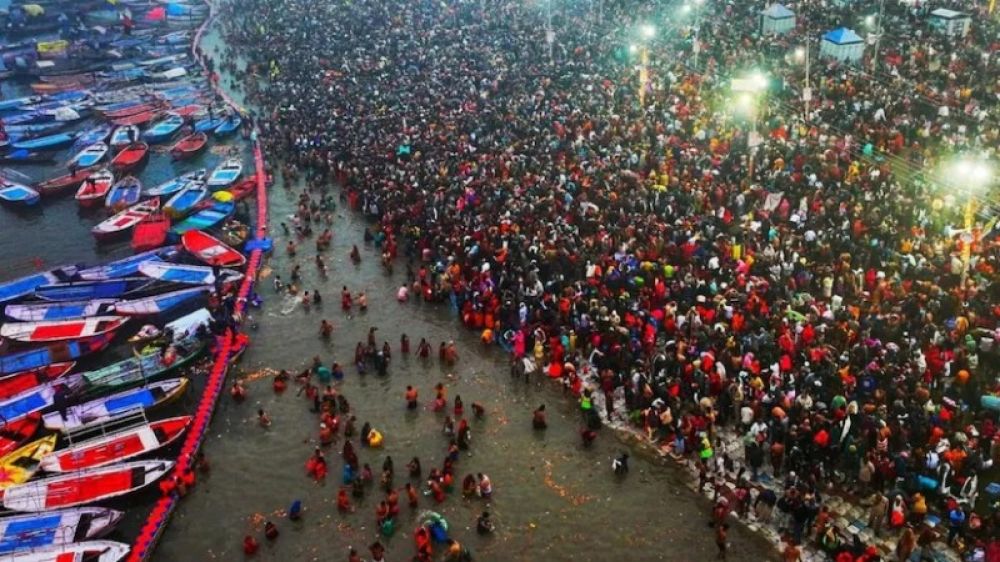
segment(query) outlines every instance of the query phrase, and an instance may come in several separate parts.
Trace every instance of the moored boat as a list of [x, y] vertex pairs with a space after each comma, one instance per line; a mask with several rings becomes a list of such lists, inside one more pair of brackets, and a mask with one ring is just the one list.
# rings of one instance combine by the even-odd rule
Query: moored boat
[[204, 168], [186, 173], [162, 183], [152, 188], [147, 189], [145, 193], [148, 196], [167, 196], [172, 195], [180, 191], [192, 182], [203, 182], [208, 174]]
[[[26, 483], [6, 490], [3, 499], [3, 506], [11, 510], [27, 512], [36, 512], [82, 505], [120, 496], [135, 491], [153, 483], [166, 474], [175, 464], [171, 461], [159, 460], [127, 462], [100, 468], [64, 474]], [[96, 540], [89, 543], [75, 543], [75, 546], [94, 544]]]
[[140, 266], [140, 273], [153, 279], [177, 283], [212, 285], [215, 281], [215, 276], [212, 267], [168, 263], [162, 262], [160, 263], [147, 263]]
[[209, 189], [203, 182], [195, 181], [191, 181], [181, 190], [171, 197], [163, 207], [164, 212], [169, 216], [174, 217], [182, 217], [188, 214], [202, 201], [209, 195]]
[[60, 410], [43, 414], [43, 425], [50, 430], [71, 431], [85, 425], [106, 422], [125, 412], [138, 409], [150, 409], [170, 401], [180, 396], [187, 387], [188, 379], [178, 378], [151, 383], [145, 386], [120, 392]]
[[[64, 376], [75, 366], [75, 362], [67, 362], [63, 363], [56, 363], [42, 368], [19, 372], [0, 378], [0, 400], [5, 400], [41, 385], [53, 382]], [[0, 456], [10, 451], [5, 451], [0, 446]], [[11, 433], [6, 426], [1, 430], [5, 433]]]
[[181, 436], [191, 421], [192, 416], [179, 416], [148, 423], [99, 436], [47, 454], [41, 461], [41, 467], [47, 472], [66, 472], [103, 467], [110, 464], [127, 460], [152, 452], [170, 444]]
[[237, 181], [242, 173], [243, 164], [240, 158], [228, 158], [212, 171], [206, 183], [212, 191], [224, 189]]
[[58, 342], [42, 347], [0, 356], [0, 375], [9, 375], [23, 371], [41, 368], [57, 363], [71, 361], [103, 349], [113, 340], [113, 334], [105, 334], [99, 336], [66, 342]]
[[210, 207], [198, 210], [198, 211], [172, 226], [170, 233], [178, 237], [191, 230], [203, 230], [214, 227], [229, 218], [233, 213], [235, 209], [235, 204], [231, 201], [223, 202], [217, 201]]
[[175, 160], [182, 160], [194, 157], [205, 149], [208, 143], [208, 137], [206, 133], [202, 132], [196, 132], [178, 140], [170, 149], [170, 153]]
[[105, 206], [108, 208], [118, 210], [134, 205], [138, 202], [142, 194], [142, 185], [139, 179], [131, 175], [119, 179], [111, 188], [108, 192], [105, 199]]
[[40, 194], [35, 190], [28, 186], [18, 183], [13, 182], [0, 178], [0, 202], [14, 205], [33, 206], [37, 204], [41, 198]]
[[[76, 543], [100, 537], [111, 531], [122, 518], [124, 512], [100, 507], [84, 507], [34, 514], [24, 514], [0, 518], [0, 554], [10, 554], [15, 551], [24, 551], [26, 545], [30, 548], [29, 553], [45, 548]], [[25, 557], [24, 562], [36, 559]], [[64, 553], [70, 551], [58, 551]]]
[[244, 255], [223, 243], [219, 240], [210, 235], [198, 230], [191, 230], [181, 235], [181, 241], [184, 249], [208, 265], [222, 267], [241, 267], [247, 262]]
[[15, 421], [0, 424], [0, 455], [5, 455], [19, 447], [30, 439], [37, 431], [41, 424], [41, 412], [35, 412]]
[[137, 126], [131, 125], [126, 125], [115, 128], [111, 136], [109, 143], [114, 150], [120, 150], [139, 140], [141, 132]]
[[12, 552], [6, 562], [119, 562], [130, 552], [130, 546], [119, 542], [104, 540], [89, 541], [51, 546], [34, 548]]
[[61, 320], [98, 316], [109, 312], [116, 301], [112, 299], [98, 299], [89, 301], [69, 302], [47, 302], [7, 305], [4, 311], [7, 317], [24, 322], [31, 322]]
[[9, 340], [30, 343], [39, 343], [72, 340], [100, 335], [116, 330], [126, 322], [128, 318], [117, 316], [95, 316], [91, 317], [63, 320], [6, 323], [0, 326], [0, 336]]
[[74, 266], [65, 266], [48, 271], [36, 273], [5, 282], [0, 283], [0, 303], [18, 299], [33, 293], [39, 286], [67, 281], [75, 277], [78, 273], [78, 268]]
[[72, 157], [69, 162], [70, 168], [88, 168], [94, 166], [104, 159], [109, 151], [108, 145], [102, 142], [98, 142], [88, 146]]
[[149, 144], [140, 141], [131, 144], [122, 149], [111, 161], [111, 169], [120, 172], [125, 172], [137, 168], [141, 165], [148, 159], [149, 151]]
[[0, 413], [7, 424], [14, 423], [41, 412], [53, 406], [56, 395], [56, 388], [51, 384], [42, 384], [19, 393], [0, 402]]
[[165, 142], [171, 138], [184, 125], [185, 119], [180, 115], [168, 113], [165, 118], [155, 124], [143, 133], [143, 139], [150, 144]]
[[85, 207], [90, 207], [102, 203], [110, 190], [114, 183], [114, 174], [109, 170], [105, 169], [101, 169], [87, 176], [81, 184], [75, 195], [75, 198], [80, 206]]
[[123, 117], [116, 118], [111, 120], [111, 123], [120, 126], [132, 125], [137, 126], [141, 126], [154, 120], [160, 115], [160, 111], [145, 111]]
[[149, 286], [149, 279], [142, 277], [125, 277], [115, 279], [91, 281], [79, 281], [46, 285], [36, 288], [35, 294], [38, 298], [49, 301], [63, 301], [88, 300], [117, 297], [143, 289]]
[[232, 134], [238, 130], [242, 123], [241, 116], [234, 114], [226, 118], [223, 122], [213, 129], [213, 135], [217, 137], [224, 137]]
[[52, 434], [22, 446], [0, 458], [0, 491], [27, 481], [39, 470], [42, 459], [56, 448], [57, 435]]
[[92, 234], [99, 240], [103, 240], [112, 238], [127, 231], [149, 216], [159, 211], [159, 198], [155, 197], [149, 200], [141, 202], [129, 208], [122, 211], [100, 223], [91, 229]]
[[55, 195], [64, 192], [70, 188], [79, 186], [94, 170], [88, 169], [79, 169], [70, 174], [60, 176], [43, 181], [35, 185], [35, 188], [43, 197]]
[[130, 316], [137, 316], [159, 314], [205, 296], [210, 292], [210, 288], [206, 286], [179, 290], [143, 298], [118, 302], [114, 306], [115, 313]]
[[100, 266], [80, 270], [78, 276], [84, 280], [105, 280], [130, 276], [138, 273], [140, 264], [146, 261], [158, 261], [171, 258], [177, 255], [179, 250], [177, 246], [163, 246], [110, 262]]
[[170, 218], [162, 213], [155, 213], [148, 216], [135, 225], [132, 233], [131, 246], [135, 251], [142, 251], [158, 247], [166, 243], [168, 233], [171, 223]]
[[59, 150], [68, 147], [74, 143], [76, 138], [73, 134], [67, 133], [57, 133], [57, 134], [45, 136], [27, 140], [15, 142], [11, 144], [11, 149], [22, 149], [32, 151], [48, 151]]

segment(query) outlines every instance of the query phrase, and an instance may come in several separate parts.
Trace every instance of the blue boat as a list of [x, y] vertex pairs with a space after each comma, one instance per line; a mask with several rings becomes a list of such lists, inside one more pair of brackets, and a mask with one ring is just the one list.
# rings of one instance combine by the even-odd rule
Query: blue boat
[[166, 246], [137, 254], [100, 266], [79, 270], [78, 275], [82, 280], [94, 281], [114, 279], [136, 275], [139, 271], [140, 265], [148, 261], [159, 261], [172, 259], [179, 254], [179, 246]]
[[52, 133], [66, 126], [66, 122], [53, 122], [28, 125], [15, 125], [4, 128], [6, 132], [9, 136], [16, 138], [24, 138]]
[[227, 188], [234, 183], [241, 176], [243, 167], [241, 158], [228, 158], [215, 168], [211, 173], [206, 183], [209, 188], [213, 191]]
[[163, 211], [170, 216], [177, 217], [185, 216], [189, 213], [202, 201], [210, 194], [209, 190], [203, 182], [190, 182], [187, 186], [173, 196], [163, 207]]
[[124, 512], [98, 507], [85, 507], [39, 513], [30, 513], [0, 518], [0, 554], [10, 554], [16, 551], [28, 549], [37, 549], [51, 546], [66, 545], [79, 541], [98, 538], [109, 532], [122, 518]]
[[18, 421], [30, 415], [48, 408], [54, 404], [56, 392], [54, 387], [48, 383], [27, 390], [0, 402], [0, 419], [4, 419], [6, 424]]
[[104, 113], [117, 111], [149, 103], [149, 100], [140, 98], [130, 100], [106, 104], [95, 107], [95, 110]]
[[77, 275], [79, 269], [75, 266], [64, 266], [64, 267], [44, 272], [37, 273], [6, 282], [0, 284], [0, 303], [11, 301], [31, 294], [40, 286], [68, 281]]
[[223, 137], [236, 132], [243, 122], [239, 115], [233, 115], [229, 117], [222, 123], [214, 129], [213, 134], [217, 137]]
[[24, 125], [36, 123], [50, 122], [54, 120], [55, 116], [39, 112], [27, 112], [8, 116], [4, 118], [4, 123], [12, 126], [17, 125]]
[[143, 133], [143, 139], [150, 143], [158, 143], [168, 141], [184, 124], [184, 118], [175, 114], [169, 114], [166, 118], [160, 121]]
[[113, 299], [99, 299], [90, 301], [56, 302], [47, 302], [7, 305], [4, 310], [5, 316], [20, 321], [33, 322], [54, 321], [105, 315], [112, 311], [112, 307], [117, 301]]
[[40, 194], [35, 190], [22, 184], [8, 182], [4, 180], [0, 179], [0, 202], [15, 205], [34, 206], [40, 201]]
[[160, 262], [148, 262], [140, 266], [140, 272], [151, 279], [176, 283], [199, 285], [209, 285], [215, 282], [215, 275], [212, 267]]
[[111, 125], [107, 124], [103, 124], [92, 128], [82, 133], [76, 140], [75, 145], [80, 147], [87, 146], [92, 144], [106, 141], [111, 134], [113, 129]]
[[23, 149], [37, 151], [58, 150], [71, 146], [75, 140], [75, 135], [68, 133], [60, 133], [24, 141], [16, 142], [11, 145], [13, 149]]
[[43, 347], [6, 355], [0, 356], [0, 375], [8, 375], [23, 371], [41, 368], [58, 362], [73, 361], [89, 354], [103, 349], [114, 337], [113, 333], [68, 342], [59, 342]]
[[207, 172], [204, 168], [182, 175], [167, 181], [153, 188], [147, 189], [144, 195], [151, 197], [158, 196], [170, 196], [180, 191], [193, 182], [203, 182], [207, 177]]
[[127, 277], [117, 279], [94, 281], [82, 281], [41, 285], [34, 290], [35, 296], [48, 301], [78, 301], [120, 297], [125, 294], [138, 291], [150, 285], [150, 280], [144, 277]]
[[204, 298], [212, 289], [206, 285], [200, 287], [190, 288], [128, 301], [120, 301], [114, 305], [114, 314], [133, 316], [159, 314], [198, 299]]
[[0, 101], [0, 111], [5, 111], [16, 110], [25, 105], [36, 103], [42, 99], [40, 96], [30, 96], [19, 98]]
[[197, 121], [194, 124], [194, 132], [211, 132], [224, 123], [226, 118], [223, 116], [210, 117], [212, 118], [207, 117]]
[[109, 154], [109, 146], [103, 142], [96, 142], [88, 146], [79, 152], [70, 159], [70, 167], [77, 169], [88, 168], [94, 166], [102, 160]]
[[10, 164], [41, 163], [54, 161], [55, 157], [53, 152], [34, 152], [22, 149], [0, 154], [0, 162]]
[[89, 91], [76, 89], [74, 90], [67, 90], [46, 95], [44, 99], [48, 101], [79, 102], [86, 100], [91, 96]]
[[112, 209], [121, 209], [133, 205], [139, 201], [142, 191], [142, 184], [135, 176], [126, 176], [115, 183], [106, 195], [105, 206]]
[[184, 233], [193, 230], [204, 230], [213, 227], [229, 218], [235, 210], [235, 203], [231, 202], [217, 202], [211, 207], [199, 211], [191, 215], [173, 226], [170, 231], [170, 234], [178, 237]]

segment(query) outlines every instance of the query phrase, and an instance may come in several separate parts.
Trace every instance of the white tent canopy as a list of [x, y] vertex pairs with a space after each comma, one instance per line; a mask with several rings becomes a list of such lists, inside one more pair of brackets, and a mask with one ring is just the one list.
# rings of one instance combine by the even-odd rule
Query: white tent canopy
[[858, 62], [863, 58], [864, 52], [864, 40], [856, 33], [850, 29], [842, 27], [824, 34], [821, 41], [820, 52], [821, 57], [833, 58], [845, 62]]
[[774, 3], [767, 7], [761, 14], [761, 33], [773, 33], [780, 34], [788, 32], [795, 28], [796, 21], [794, 12], [783, 5], [778, 3]]
[[938, 8], [930, 13], [929, 18], [929, 23], [932, 28], [949, 36], [964, 37], [969, 31], [971, 23], [971, 16], [961, 12], [943, 8]]

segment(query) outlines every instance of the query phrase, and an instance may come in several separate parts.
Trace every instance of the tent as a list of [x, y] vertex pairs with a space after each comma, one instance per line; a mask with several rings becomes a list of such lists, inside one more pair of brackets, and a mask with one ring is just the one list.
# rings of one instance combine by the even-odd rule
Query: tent
[[761, 34], [769, 33], [782, 34], [790, 31], [794, 29], [796, 24], [795, 13], [783, 5], [778, 3], [773, 3], [761, 13]]
[[820, 52], [820, 57], [832, 58], [846, 62], [856, 62], [862, 59], [864, 52], [864, 40], [856, 33], [852, 30], [843, 27], [824, 34], [821, 41]]
[[941, 33], [955, 37], [963, 37], [968, 34], [971, 23], [971, 19], [970, 15], [960, 12], [944, 8], [940, 8], [931, 12], [929, 16], [929, 23], [931, 28]]
[[149, 21], [161, 21], [166, 19], [166, 9], [161, 6], [151, 10], [146, 14], [145, 19]]

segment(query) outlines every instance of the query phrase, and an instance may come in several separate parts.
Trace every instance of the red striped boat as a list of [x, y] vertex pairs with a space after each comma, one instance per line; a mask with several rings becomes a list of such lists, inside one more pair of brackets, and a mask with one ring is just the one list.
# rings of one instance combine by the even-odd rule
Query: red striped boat
[[41, 461], [41, 468], [48, 472], [69, 472], [79, 470], [97, 468], [136, 457], [169, 445], [181, 436], [190, 423], [192, 416], [181, 416], [144, 424], [94, 438], [48, 454]]
[[80, 186], [76, 193], [75, 198], [80, 206], [85, 207], [90, 207], [101, 203], [114, 183], [114, 176], [108, 169], [103, 169], [89, 175]]
[[122, 211], [100, 223], [91, 229], [92, 234], [99, 240], [105, 240], [110, 239], [129, 230], [151, 215], [159, 211], [160, 200], [157, 196], [146, 201], [142, 201]]
[[170, 219], [165, 214], [157, 213], [148, 216], [140, 222], [136, 224], [132, 235], [131, 246], [135, 251], [140, 252], [157, 248], [165, 244], [171, 223]]
[[111, 123], [117, 125], [135, 125], [140, 126], [148, 123], [160, 116], [161, 112], [159, 111], [145, 111], [143, 112], [111, 120]]
[[244, 255], [223, 243], [210, 235], [198, 230], [191, 230], [184, 233], [181, 238], [182, 245], [187, 251], [209, 265], [221, 267], [241, 267], [247, 262]]
[[162, 108], [162, 104], [157, 102], [158, 103], [148, 103], [140, 104], [104, 113], [105, 118], [111, 120], [125, 118], [142, 113], [154, 111], [158, 110]]
[[138, 490], [155, 482], [173, 468], [175, 462], [163, 460], [150, 460], [124, 463], [70, 473], [33, 481], [6, 489], [3, 494], [3, 507], [16, 511], [37, 512], [76, 506], [95, 502], [124, 495]]
[[88, 168], [78, 170], [71, 174], [61, 176], [40, 182], [33, 187], [43, 196], [49, 196], [54, 195], [74, 186], [78, 186], [82, 182], [93, 172], [93, 169]]
[[8, 323], [0, 327], [0, 336], [15, 341], [33, 343], [51, 342], [83, 338], [105, 334], [114, 331], [127, 321], [126, 317], [112, 316], [97, 316], [80, 319], [51, 321]]
[[198, 132], [182, 138], [170, 148], [170, 152], [173, 158], [177, 160], [182, 160], [193, 157], [206, 148], [208, 141], [208, 137], [206, 133], [202, 132]]
[[[5, 400], [41, 384], [52, 382], [66, 374], [75, 366], [75, 362], [62, 362], [52, 364], [41, 368], [17, 373], [0, 378], [0, 401]], [[0, 450], [0, 456], [6, 454]]]

